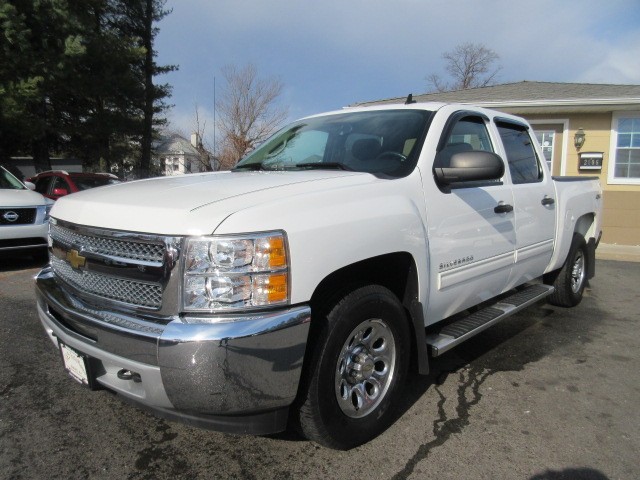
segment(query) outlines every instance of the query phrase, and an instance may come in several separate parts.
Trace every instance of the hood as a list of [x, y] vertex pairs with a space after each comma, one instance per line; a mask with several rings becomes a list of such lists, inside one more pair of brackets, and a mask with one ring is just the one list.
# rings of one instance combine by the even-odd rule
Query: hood
[[22, 207], [37, 206], [49, 204], [41, 194], [27, 189], [17, 190], [19, 189], [0, 189], [0, 208], [13, 207]]
[[372, 181], [375, 177], [364, 173], [333, 171], [288, 171], [284, 172], [223, 172], [158, 178], [124, 183], [91, 189], [65, 196], [57, 201], [51, 212], [52, 217], [82, 225], [137, 232], [170, 235], [204, 235], [212, 233], [225, 218], [237, 211], [274, 198], [322, 189], [335, 188], [336, 184], [343, 185]]

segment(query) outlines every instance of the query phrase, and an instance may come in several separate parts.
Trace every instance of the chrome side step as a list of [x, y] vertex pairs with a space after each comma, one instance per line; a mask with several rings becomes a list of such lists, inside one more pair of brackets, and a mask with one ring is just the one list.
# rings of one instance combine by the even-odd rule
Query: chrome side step
[[534, 284], [509, 296], [500, 298], [497, 302], [473, 313], [468, 316], [455, 321], [443, 327], [439, 332], [426, 335], [426, 344], [431, 347], [432, 356], [436, 357], [442, 354], [461, 343], [511, 315], [550, 295], [555, 290], [552, 286], [540, 284]]

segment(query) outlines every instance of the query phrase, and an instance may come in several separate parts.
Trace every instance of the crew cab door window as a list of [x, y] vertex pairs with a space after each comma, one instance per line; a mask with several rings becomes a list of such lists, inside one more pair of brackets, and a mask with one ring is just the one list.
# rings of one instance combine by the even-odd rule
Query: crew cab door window
[[534, 143], [526, 127], [514, 123], [498, 122], [497, 125], [505, 151], [508, 163], [512, 181], [515, 184], [538, 182], [542, 180], [543, 172], [535, 150]]
[[465, 117], [458, 121], [453, 128], [446, 142], [446, 148], [456, 145], [464, 144], [469, 150], [476, 151], [486, 151], [493, 152], [493, 148], [490, 139], [486, 126], [482, 118], [478, 117]]
[[452, 156], [457, 153], [468, 151], [483, 151], [494, 152], [493, 146], [484, 120], [481, 117], [471, 116], [460, 118], [445, 134], [444, 142], [441, 141], [441, 147], [435, 162], [434, 167], [448, 167]]

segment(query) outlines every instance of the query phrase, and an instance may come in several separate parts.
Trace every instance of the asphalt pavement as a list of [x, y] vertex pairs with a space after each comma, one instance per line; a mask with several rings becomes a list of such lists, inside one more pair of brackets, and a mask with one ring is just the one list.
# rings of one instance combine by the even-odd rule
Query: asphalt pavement
[[45, 335], [36, 314], [32, 279], [39, 267], [36, 261], [0, 257], [0, 479], [149, 479], [166, 478], [211, 479], [223, 478], [254, 479], [472, 479], [591, 480], [640, 479], [640, 263], [597, 260], [597, 274], [580, 306], [564, 310], [541, 303], [505, 321], [431, 362], [430, 376], [410, 376], [397, 421], [376, 440], [347, 452], [327, 450], [292, 433], [260, 437], [227, 435], [162, 420], [126, 404], [108, 391], [90, 392], [65, 375], [58, 352]]

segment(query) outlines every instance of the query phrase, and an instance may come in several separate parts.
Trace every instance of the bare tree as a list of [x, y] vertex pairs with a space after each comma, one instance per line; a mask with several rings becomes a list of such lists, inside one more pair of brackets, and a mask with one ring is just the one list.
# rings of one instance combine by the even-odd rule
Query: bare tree
[[193, 132], [196, 136], [195, 147], [198, 152], [198, 159], [199, 167], [198, 171], [213, 171], [217, 169], [216, 161], [213, 157], [209, 148], [205, 143], [206, 119], [201, 120], [199, 107], [196, 103], [195, 108], [195, 116]]
[[283, 85], [279, 79], [273, 77], [267, 78], [260, 78], [256, 67], [250, 63], [243, 67], [228, 65], [223, 68], [222, 72], [226, 85], [216, 104], [218, 115], [218, 130], [222, 137], [221, 143], [222, 147], [220, 155], [221, 169], [229, 169], [240, 159], [275, 132], [288, 116], [288, 108], [280, 106], [276, 102], [282, 91]]
[[451, 51], [443, 53], [442, 57], [446, 62], [446, 70], [452, 79], [452, 83], [445, 82], [436, 74], [428, 75], [427, 80], [432, 86], [434, 91], [442, 92], [489, 86], [494, 84], [501, 67], [495, 64], [499, 59], [499, 55], [494, 51], [481, 44], [467, 42], [457, 46]]

